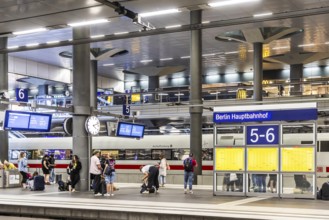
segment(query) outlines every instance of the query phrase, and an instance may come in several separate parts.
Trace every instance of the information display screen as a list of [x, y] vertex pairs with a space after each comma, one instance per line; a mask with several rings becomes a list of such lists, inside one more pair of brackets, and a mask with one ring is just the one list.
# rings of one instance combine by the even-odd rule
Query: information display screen
[[50, 130], [51, 124], [52, 115], [50, 114], [44, 114], [31, 112], [27, 112], [17, 111], [7, 110], [5, 113], [4, 125], [4, 129], [6, 130], [10, 130], [31, 131], [40, 131], [47, 132]]
[[239, 147], [235, 147], [233, 148], [216, 148], [215, 151], [215, 160], [216, 162], [215, 167], [216, 171], [243, 171], [244, 169], [244, 148]]
[[145, 125], [144, 127], [144, 125], [128, 123], [123, 122], [119, 122], [117, 126], [116, 136], [122, 137], [137, 138], [143, 138], [144, 134]]
[[297, 147], [291, 148], [286, 147], [288, 148], [282, 148], [282, 171], [293, 172], [312, 172], [315, 170], [314, 165], [314, 149], [313, 147], [301, 148]]
[[248, 148], [247, 150], [248, 158], [248, 162], [247, 160], [248, 166], [248, 171], [278, 171], [278, 148]]

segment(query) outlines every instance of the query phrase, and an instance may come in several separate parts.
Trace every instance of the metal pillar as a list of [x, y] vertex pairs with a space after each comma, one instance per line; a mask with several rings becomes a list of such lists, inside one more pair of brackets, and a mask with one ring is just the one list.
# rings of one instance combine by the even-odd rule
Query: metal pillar
[[302, 81], [303, 75], [303, 64], [292, 64], [294, 65], [290, 65], [290, 85], [291, 83], [290, 91], [290, 95], [302, 95], [302, 86], [301, 88], [300, 82]]
[[[8, 91], [8, 55], [9, 54], [5, 53], [4, 54], [0, 54], [0, 91]], [[8, 132], [3, 130], [0, 130], [0, 144], [1, 142], [0, 151], [0, 159], [3, 163], [4, 160], [8, 160], [9, 147], [8, 144]], [[7, 47], [8, 38], [2, 37], [4, 38], [0, 38], [0, 49], [6, 49]], [[0, 111], [3, 111], [7, 109], [7, 105], [1, 104], [0, 105]]]
[[[79, 45], [73, 45], [73, 104], [74, 108], [73, 123], [73, 153], [79, 156], [82, 165], [82, 169], [80, 173], [80, 182], [78, 185], [80, 191], [85, 191], [89, 190], [89, 153], [91, 146], [91, 138], [88, 134], [85, 129], [85, 122], [86, 118], [90, 115], [91, 99], [91, 86], [90, 79], [91, 81], [90, 66], [90, 44], [81, 44]], [[89, 27], [80, 27], [73, 29], [73, 40], [82, 39], [86, 39], [90, 37], [90, 32]]]
[[97, 70], [98, 61], [96, 60], [91, 60], [90, 79], [90, 97], [91, 107], [94, 107], [92, 108], [97, 109], [97, 74], [98, 68]]
[[[191, 122], [190, 129], [191, 129], [190, 136], [190, 149], [194, 156], [199, 166], [194, 169], [195, 176], [194, 183], [197, 183], [197, 175], [202, 175], [202, 111], [203, 113], [202, 102], [202, 30], [191, 30], [191, 34], [190, 53], [191, 56], [190, 61], [191, 82], [190, 101], [190, 118]], [[202, 23], [202, 10], [190, 11], [190, 22], [192, 26], [197, 25]]]
[[254, 48], [254, 61], [253, 65], [254, 73], [254, 82], [253, 80], [254, 86], [254, 100], [257, 101], [262, 101], [262, 92], [263, 70], [263, 61], [262, 52], [263, 44], [258, 42], [253, 44]]
[[[158, 90], [159, 88], [159, 76], [149, 76], [148, 79], [149, 79], [148, 84], [148, 91], [150, 92], [154, 92]], [[152, 98], [148, 99], [151, 101], [149, 102], [155, 102], [156, 96], [156, 94], [152, 94]]]

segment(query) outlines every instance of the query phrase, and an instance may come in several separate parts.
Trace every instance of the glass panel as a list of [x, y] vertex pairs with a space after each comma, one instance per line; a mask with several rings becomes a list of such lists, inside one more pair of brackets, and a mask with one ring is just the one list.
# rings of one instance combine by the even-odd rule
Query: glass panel
[[243, 146], [245, 142], [243, 127], [244, 126], [229, 126], [225, 127], [217, 127], [216, 129], [217, 133], [216, 140], [216, 146]]
[[263, 173], [265, 174], [248, 174], [248, 192], [263, 193], [267, 192], [272, 193], [277, 193], [278, 191], [278, 183], [277, 178], [278, 180], [278, 175], [273, 173], [267, 174]]
[[282, 144], [285, 145], [313, 145], [314, 143], [314, 128], [313, 124], [296, 124], [294, 125], [283, 125], [282, 128]]
[[247, 155], [248, 161], [248, 171], [278, 171], [278, 148], [249, 148], [247, 149], [248, 157]]
[[283, 174], [283, 178], [282, 182], [283, 188], [283, 194], [300, 194], [313, 195], [313, 186], [312, 188], [313, 180], [313, 175], [311, 174], [306, 174], [308, 175], [302, 174]]
[[171, 160], [172, 153], [170, 152], [173, 150], [169, 149], [155, 149], [157, 150], [152, 150], [152, 160], [160, 160], [159, 158], [160, 154], [163, 154], [167, 160]]
[[217, 173], [216, 176], [217, 180], [217, 184], [216, 188], [218, 192], [243, 192], [243, 173]]
[[244, 148], [234, 148], [230, 147], [232, 148], [217, 148], [215, 149], [216, 155], [216, 162], [215, 169], [216, 171], [220, 171], [231, 170], [240, 171], [244, 170]]
[[312, 147], [306, 148], [308, 147], [288, 147], [286, 148], [282, 148], [281, 151], [281, 157], [282, 171], [291, 172], [311, 172], [315, 170], [314, 165], [314, 148]]

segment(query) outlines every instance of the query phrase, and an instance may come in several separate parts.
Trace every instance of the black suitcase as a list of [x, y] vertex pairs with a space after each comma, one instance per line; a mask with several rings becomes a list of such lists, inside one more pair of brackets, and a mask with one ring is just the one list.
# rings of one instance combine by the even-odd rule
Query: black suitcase
[[37, 191], [43, 191], [45, 189], [45, 185], [44, 176], [42, 176], [38, 175], [40, 176], [35, 176], [34, 179], [34, 190]]

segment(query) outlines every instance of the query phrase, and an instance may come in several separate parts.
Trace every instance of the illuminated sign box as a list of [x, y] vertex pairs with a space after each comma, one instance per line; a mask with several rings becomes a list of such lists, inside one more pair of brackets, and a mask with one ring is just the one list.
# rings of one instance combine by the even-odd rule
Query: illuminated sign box
[[47, 132], [49, 132], [51, 127], [51, 123], [52, 115], [50, 114], [44, 114], [32, 112], [28, 112], [18, 111], [7, 110], [5, 113], [4, 123], [3, 128], [4, 126], [4, 130], [25, 131]]
[[145, 127], [144, 125], [129, 123], [123, 122], [119, 122], [117, 126], [116, 135], [116, 136], [120, 137], [137, 138], [143, 138], [144, 134]]

